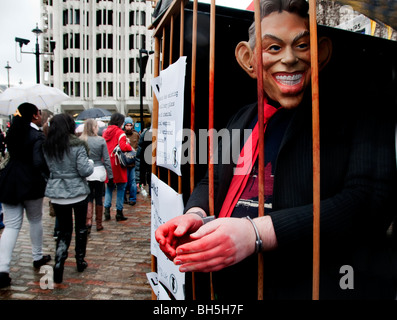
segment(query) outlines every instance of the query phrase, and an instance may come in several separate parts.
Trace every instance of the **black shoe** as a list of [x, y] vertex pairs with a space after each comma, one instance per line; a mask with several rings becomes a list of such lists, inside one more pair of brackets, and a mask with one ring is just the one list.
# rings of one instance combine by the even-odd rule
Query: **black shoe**
[[57, 263], [53, 268], [54, 272], [53, 275], [53, 279], [55, 283], [59, 284], [63, 282], [63, 274], [64, 268], [63, 264]]
[[33, 261], [33, 264], [34, 268], [38, 268], [37, 269], [49, 262], [51, 260], [51, 256], [49, 255], [43, 255], [43, 257], [39, 260]]
[[130, 201], [129, 204], [130, 206], [134, 206], [136, 203], [136, 201]]
[[104, 214], [105, 218], [105, 221], [107, 221], [111, 219], [110, 212], [110, 208], [106, 208], [105, 206]]
[[117, 210], [116, 219], [116, 221], [124, 221], [128, 219], [129, 218], [127, 218], [123, 215], [123, 211], [121, 210]]
[[78, 272], [82, 272], [88, 267], [88, 263], [86, 261], [82, 259], [83, 260], [80, 260], [76, 261], [77, 269]]
[[9, 277], [9, 273], [4, 272], [0, 272], [0, 288], [4, 288], [9, 286], [11, 282], [11, 278]]

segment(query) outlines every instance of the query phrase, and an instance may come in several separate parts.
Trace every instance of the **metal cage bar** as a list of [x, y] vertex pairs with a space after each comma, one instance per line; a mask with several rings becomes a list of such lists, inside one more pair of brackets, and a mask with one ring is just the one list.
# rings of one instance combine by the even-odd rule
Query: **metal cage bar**
[[310, 30], [310, 38], [311, 62], [312, 98], [312, 128], [313, 150], [313, 277], [312, 300], [319, 300], [319, 288], [320, 266], [320, 134], [319, 111], [319, 80], [318, 76], [319, 72], [318, 65], [318, 47], [317, 32], [316, 9], [316, 0], [309, 0]]

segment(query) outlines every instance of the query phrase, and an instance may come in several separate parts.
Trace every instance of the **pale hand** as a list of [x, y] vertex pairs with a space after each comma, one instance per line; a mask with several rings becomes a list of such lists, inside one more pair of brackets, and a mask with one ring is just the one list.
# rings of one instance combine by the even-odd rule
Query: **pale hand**
[[182, 244], [190, 241], [190, 234], [195, 232], [203, 225], [203, 221], [201, 217], [195, 214], [186, 214], [174, 218], [161, 225], [155, 232], [155, 239], [160, 244], [160, 248], [169, 259], [172, 260], [176, 257], [176, 248]]
[[219, 218], [198, 228], [196, 232], [190, 234], [189, 240], [185, 241], [186, 243], [176, 246], [176, 255], [173, 260], [176, 265], [180, 265], [180, 272], [208, 272], [217, 271], [229, 266], [238, 263], [255, 252], [255, 242], [256, 238], [253, 227], [249, 221], [245, 219], [235, 218]]

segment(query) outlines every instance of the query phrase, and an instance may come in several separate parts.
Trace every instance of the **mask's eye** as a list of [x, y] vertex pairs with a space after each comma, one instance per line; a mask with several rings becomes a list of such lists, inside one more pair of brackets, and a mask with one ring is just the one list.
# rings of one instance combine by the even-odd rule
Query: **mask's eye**
[[301, 43], [296, 46], [297, 48], [302, 50], [307, 49], [309, 48], [309, 44], [304, 42]]
[[281, 46], [277, 45], [272, 45], [268, 47], [266, 51], [271, 52], [279, 52], [281, 50]]

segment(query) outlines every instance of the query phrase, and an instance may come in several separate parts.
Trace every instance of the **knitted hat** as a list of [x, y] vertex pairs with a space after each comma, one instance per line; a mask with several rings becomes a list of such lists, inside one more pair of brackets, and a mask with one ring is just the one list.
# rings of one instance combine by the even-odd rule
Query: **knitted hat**
[[130, 124], [133, 125], [134, 123], [131, 117], [126, 117], [124, 123], [124, 127], [126, 124]]

